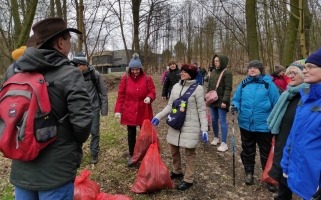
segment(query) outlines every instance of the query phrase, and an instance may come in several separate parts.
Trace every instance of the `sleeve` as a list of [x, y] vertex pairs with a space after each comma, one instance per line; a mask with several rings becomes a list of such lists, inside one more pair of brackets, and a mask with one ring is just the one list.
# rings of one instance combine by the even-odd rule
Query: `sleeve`
[[237, 87], [233, 96], [231, 104], [235, 106], [233, 107], [236, 107], [237, 110], [240, 110], [241, 104], [241, 102], [242, 98], [241, 100], [242, 94], [241, 95], [242, 91], [242, 87], [241, 82]]
[[65, 94], [67, 101], [68, 114], [69, 120], [72, 126], [73, 132], [75, 137], [78, 142], [83, 143], [88, 139], [90, 132], [92, 120], [93, 116], [92, 115], [91, 105], [89, 96], [85, 87], [85, 82], [82, 74], [77, 68], [72, 68], [75, 69], [68, 74], [68, 80], [65, 84]]
[[279, 91], [276, 85], [272, 82], [270, 82], [269, 93], [270, 102], [271, 102], [273, 108], [275, 106], [279, 98]]
[[226, 86], [222, 89], [224, 89], [224, 95], [222, 101], [225, 102], [230, 102], [230, 97], [232, 89], [233, 79], [232, 73], [230, 71], [226, 71], [225, 75], [224, 76], [222, 81], [224, 81], [224, 86]]
[[106, 116], [107, 116], [108, 112], [108, 101], [107, 88], [101, 75], [97, 70], [96, 72], [97, 82], [99, 89], [101, 104], [101, 115]]
[[196, 101], [197, 111], [199, 116], [201, 128], [201, 131], [208, 131], [208, 122], [206, 116], [206, 105], [204, 99], [204, 88], [202, 86], [198, 86], [196, 94]]
[[282, 169], [283, 173], [287, 174], [288, 176], [288, 168], [289, 158], [291, 149], [292, 139], [292, 135], [294, 135], [290, 133], [287, 140], [286, 144], [283, 150], [283, 156], [281, 160], [281, 164], [280, 162]]
[[156, 91], [155, 86], [153, 80], [151, 76], [147, 76], [146, 74], [147, 78], [146, 76], [147, 80], [147, 87], [148, 91], [146, 92], [148, 92], [147, 97], [150, 97], [151, 98], [151, 102], [153, 102], [156, 98]]
[[125, 74], [127, 75], [122, 76], [119, 86], [118, 90], [118, 94], [116, 102], [114, 111], [115, 113], [117, 112], [121, 113], [123, 104], [125, 99], [127, 82], [128, 77], [127, 76], [129, 75]]
[[164, 82], [162, 92], [162, 97], [167, 97], [167, 95], [169, 87], [170, 81], [168, 77], [168, 75], [167, 75]]

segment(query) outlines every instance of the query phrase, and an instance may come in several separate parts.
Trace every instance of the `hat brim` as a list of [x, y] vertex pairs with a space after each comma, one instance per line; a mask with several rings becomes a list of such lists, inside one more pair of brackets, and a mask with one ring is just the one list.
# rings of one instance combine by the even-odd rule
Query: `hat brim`
[[73, 32], [78, 34], [82, 34], [82, 32], [77, 29], [73, 28], [67, 28], [54, 34], [49, 37], [44, 41], [41, 43], [36, 45], [36, 48], [40, 49], [38, 48], [40, 48], [49, 41], [53, 38], [60, 34], [64, 32]]

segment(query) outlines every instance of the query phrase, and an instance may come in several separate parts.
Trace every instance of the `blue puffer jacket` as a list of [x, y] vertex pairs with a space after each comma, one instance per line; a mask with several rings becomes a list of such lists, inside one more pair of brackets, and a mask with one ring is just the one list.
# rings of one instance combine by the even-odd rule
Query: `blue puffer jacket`
[[312, 84], [309, 89], [304, 89], [301, 93], [301, 102], [299, 102], [291, 131], [283, 151], [283, 157], [281, 161], [281, 166], [284, 174], [288, 174], [288, 186], [292, 191], [304, 199], [311, 199], [313, 195], [321, 184], [321, 158], [320, 154], [321, 148], [321, 84]]
[[262, 75], [258, 77], [253, 77], [249, 76], [242, 81], [238, 86], [236, 90], [232, 99], [232, 104], [237, 108], [238, 112], [238, 121], [239, 127], [249, 131], [256, 132], [270, 132], [267, 123], [267, 119], [269, 115], [277, 101], [279, 97], [279, 93], [277, 88], [270, 77], [266, 75]]

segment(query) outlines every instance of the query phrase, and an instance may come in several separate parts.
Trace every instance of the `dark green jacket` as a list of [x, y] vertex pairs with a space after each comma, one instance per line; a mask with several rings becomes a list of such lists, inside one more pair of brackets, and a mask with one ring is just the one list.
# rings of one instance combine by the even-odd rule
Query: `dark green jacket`
[[[210, 107], [216, 107], [220, 108], [223, 101], [226, 105], [226, 110], [228, 111], [230, 104], [230, 98], [232, 89], [232, 85], [233, 79], [231, 71], [227, 69], [224, 73], [221, 79], [218, 89], [217, 88], [218, 99], [217, 101], [210, 105]], [[208, 88], [207, 92], [208, 92], [215, 89], [218, 79], [223, 70], [227, 67], [228, 63], [228, 59], [227, 57], [222, 55], [222, 56], [215, 55], [212, 60], [212, 64], [213, 62], [215, 57], [219, 57], [220, 61], [220, 68], [216, 70], [215, 65], [213, 71], [211, 72], [208, 84]]]
[[77, 68], [71, 65], [68, 58], [55, 50], [36, 49], [29, 46], [20, 58], [16, 62], [17, 66], [23, 71], [38, 71], [44, 74], [46, 81], [53, 84], [49, 85], [48, 90], [51, 106], [56, 118], [60, 119], [68, 114], [64, 121], [57, 128], [58, 135], [56, 140], [41, 151], [38, 157], [31, 161], [23, 162], [13, 159], [10, 177], [10, 181], [13, 185], [30, 190], [50, 190], [74, 181], [82, 156], [82, 143], [86, 141], [90, 133], [92, 114], [90, 100], [86, 90], [83, 75]]

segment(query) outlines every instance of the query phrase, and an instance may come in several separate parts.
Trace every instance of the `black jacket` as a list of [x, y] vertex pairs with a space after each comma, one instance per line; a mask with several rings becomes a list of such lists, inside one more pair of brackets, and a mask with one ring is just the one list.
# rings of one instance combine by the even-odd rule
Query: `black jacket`
[[166, 77], [165, 80], [163, 87], [162, 93], [162, 97], [167, 97], [167, 94], [170, 93], [173, 87], [180, 79], [180, 71], [176, 65], [176, 68], [173, 70], [169, 69], [169, 72]]
[[24, 53], [16, 62], [17, 66], [23, 71], [36, 71], [41, 72], [49, 84], [48, 91], [52, 109], [56, 117], [60, 119], [67, 115], [63, 123], [58, 126], [58, 131], [57, 140], [52, 143], [40, 152], [39, 156], [32, 161], [24, 162], [13, 160], [10, 177], [10, 181], [13, 185], [30, 190], [48, 190], [59, 187], [69, 182], [74, 181], [82, 156], [82, 143], [86, 141], [90, 133], [92, 114], [89, 96], [86, 91], [84, 79], [80, 70], [71, 65], [68, 58], [56, 50], [35, 49], [29, 46]]

